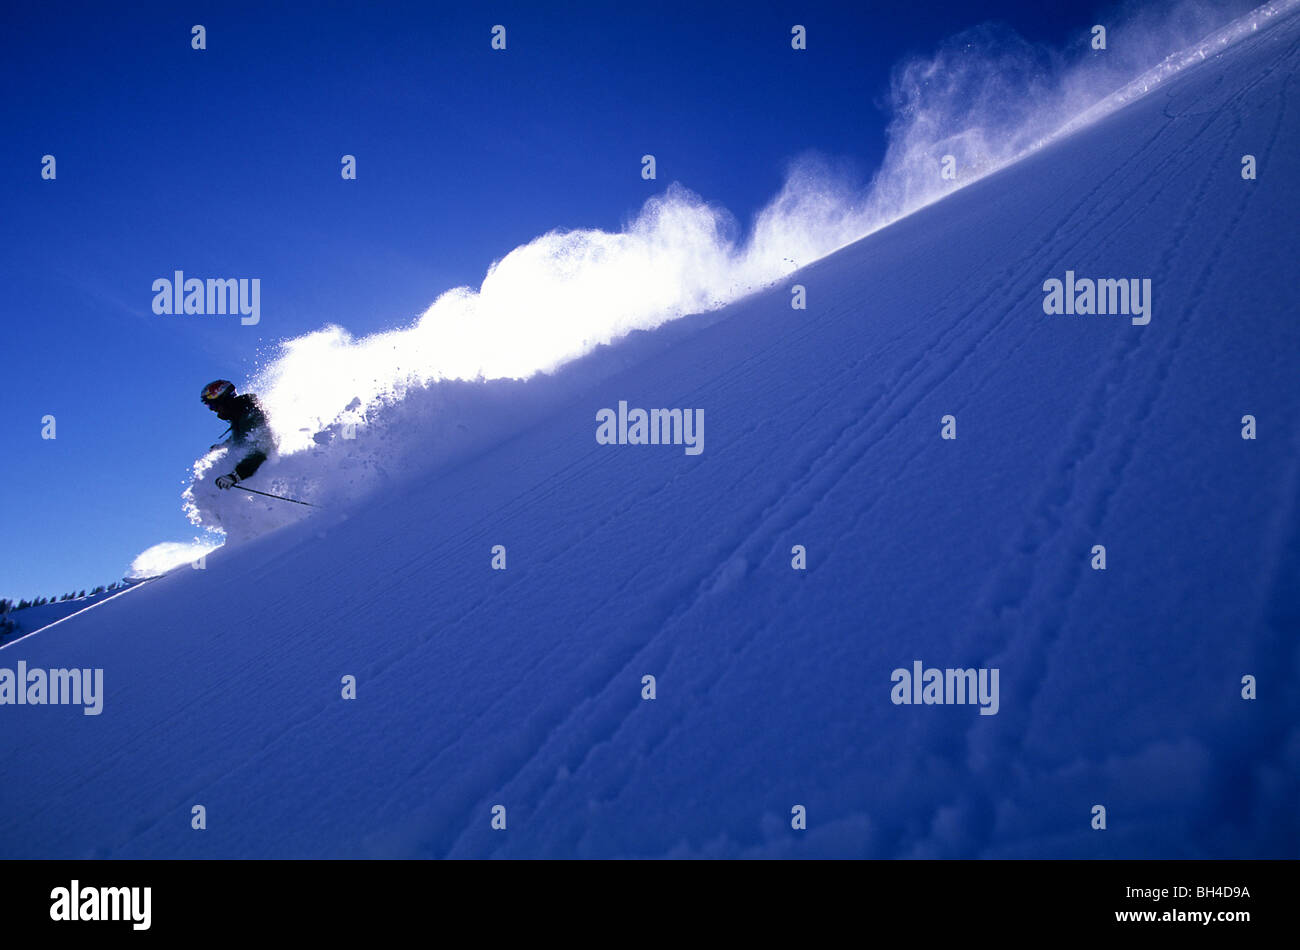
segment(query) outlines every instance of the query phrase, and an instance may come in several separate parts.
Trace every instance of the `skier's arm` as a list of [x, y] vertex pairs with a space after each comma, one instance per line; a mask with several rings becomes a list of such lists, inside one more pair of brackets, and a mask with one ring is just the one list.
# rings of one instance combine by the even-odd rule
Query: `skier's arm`
[[245, 438], [238, 440], [233, 444], [244, 451], [242, 457], [235, 467], [234, 473], [240, 481], [247, 479], [266, 461], [273, 446], [271, 434], [265, 423], [265, 417], [258, 411], [259, 425], [251, 430]]
[[242, 450], [243, 456], [229, 475], [222, 476], [217, 482], [218, 488], [227, 488], [252, 476], [267, 459], [275, 444], [265, 416], [253, 397], [243, 396], [250, 404], [247, 412], [242, 416], [228, 441], [231, 447]]
[[266, 453], [256, 450], [246, 455], [236, 466], [233, 472], [219, 477], [214, 481], [219, 489], [227, 489], [250, 477], [267, 458]]
[[234, 472], [240, 481], [245, 480], [250, 477], [267, 458], [266, 453], [259, 450], [247, 454], [235, 467]]

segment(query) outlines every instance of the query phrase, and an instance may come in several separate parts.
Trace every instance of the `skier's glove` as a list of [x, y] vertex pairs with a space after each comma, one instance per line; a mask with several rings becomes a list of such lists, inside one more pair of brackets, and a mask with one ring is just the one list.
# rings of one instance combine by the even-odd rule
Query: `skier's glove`
[[218, 477], [215, 481], [216, 486], [220, 489], [229, 489], [239, 482], [239, 478], [235, 472]]

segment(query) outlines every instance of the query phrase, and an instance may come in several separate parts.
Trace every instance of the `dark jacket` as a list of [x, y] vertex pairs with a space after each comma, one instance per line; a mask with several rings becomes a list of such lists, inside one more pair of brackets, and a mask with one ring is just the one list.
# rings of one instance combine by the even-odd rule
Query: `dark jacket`
[[219, 418], [230, 423], [231, 435], [225, 442], [235, 451], [244, 453], [233, 471], [241, 481], [251, 476], [265, 460], [272, 446], [270, 432], [266, 416], [255, 396], [247, 393], [224, 400], [216, 406], [216, 413]]

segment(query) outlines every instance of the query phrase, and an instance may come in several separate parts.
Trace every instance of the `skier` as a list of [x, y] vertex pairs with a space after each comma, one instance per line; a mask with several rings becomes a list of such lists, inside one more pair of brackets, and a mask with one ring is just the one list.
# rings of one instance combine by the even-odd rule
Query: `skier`
[[218, 477], [214, 482], [219, 489], [228, 489], [251, 476], [266, 459], [271, 445], [269, 428], [265, 414], [254, 394], [237, 395], [234, 385], [226, 380], [216, 380], [204, 387], [201, 393], [202, 402], [221, 419], [230, 423], [230, 438], [213, 446], [213, 450], [225, 444], [242, 452], [242, 456], [230, 473]]

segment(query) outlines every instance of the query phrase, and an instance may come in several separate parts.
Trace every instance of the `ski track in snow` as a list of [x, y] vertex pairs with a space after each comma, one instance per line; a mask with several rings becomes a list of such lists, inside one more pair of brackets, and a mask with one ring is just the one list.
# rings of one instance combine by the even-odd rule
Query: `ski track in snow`
[[[1002, 655], [1030, 650], [1035, 665], [1023, 682], [1031, 687], [1040, 683], [1052, 652], [1060, 647], [1058, 635], [1070, 611], [1076, 586], [1087, 578], [1074, 562], [1055, 561], [1056, 576], [1040, 582], [1034, 572], [1042, 549], [1066, 529], [1071, 530], [1073, 550], [1087, 550], [1091, 540], [1101, 536], [1110, 498], [1129, 484], [1125, 478], [1147, 420], [1160, 397], [1188, 328], [1194, 325], [1207, 280], [1255, 195], [1252, 191], [1236, 205], [1227, 224], [1217, 232], [1189, 295], [1190, 305], [1154, 344], [1162, 347], [1152, 359], [1157, 368], [1130, 419], [1109, 419], [1111, 405], [1105, 397], [1119, 389], [1133, 361], [1142, 358], [1148, 335], [1144, 334], [1135, 346], [1119, 337], [1098, 379], [1074, 421], [1072, 438], [1054, 465], [1055, 472], [1035, 504], [1017, 543], [1003, 554], [1006, 566], [994, 584], [997, 591], [986, 604], [993, 628], [1006, 613], [1016, 614], [1029, 601], [1028, 616], [1018, 616], [1019, 633], [997, 648], [985, 650], [984, 665], [995, 666]], [[1198, 143], [1227, 112], [1235, 127], [1214, 139], [1220, 143], [1179, 216], [1171, 242], [1163, 251], [1155, 273], [1166, 273], [1173, 262], [1201, 249], [1185, 247], [1190, 228], [1232, 150], [1241, 122], [1237, 107], [1253, 87], [1272, 73], [1272, 65], [1256, 81], [1235, 94], [1205, 120], [1190, 140]], [[1109, 435], [1120, 437], [1103, 465], [1108, 478], [1088, 485], [1087, 516], [1083, 526], [1067, 526], [1064, 513], [1080, 488], [1075, 473]], [[980, 761], [978, 770], [989, 775], [1005, 774], [1014, 760], [1024, 758], [1023, 737], [1002, 739], [1010, 747], [996, 750], [980, 749], [981, 736], [972, 729], [968, 759]], [[1171, 182], [1158, 176], [1181, 153], [1170, 152], [1125, 199], [1114, 203], [1118, 210], [1142, 193], [1148, 196], [1147, 206], [1154, 204]], [[1285, 112], [1279, 109], [1260, 161], [1269, 161]], [[1031, 710], [1039, 699], [1032, 689], [1018, 699]], [[1294, 62], [1296, 46], [1294, 42], [1278, 60]], [[1102, 188], [1098, 185], [1081, 204], [1090, 203]], [[1143, 150], [1158, 140], [1167, 127], [1160, 128]], [[1124, 224], [1140, 216], [1144, 209], [1132, 212]], [[1289, 71], [1282, 85], [1283, 97], [1291, 75]], [[1170, 116], [1166, 108], [1163, 115], [1172, 122], [1183, 117]]]

